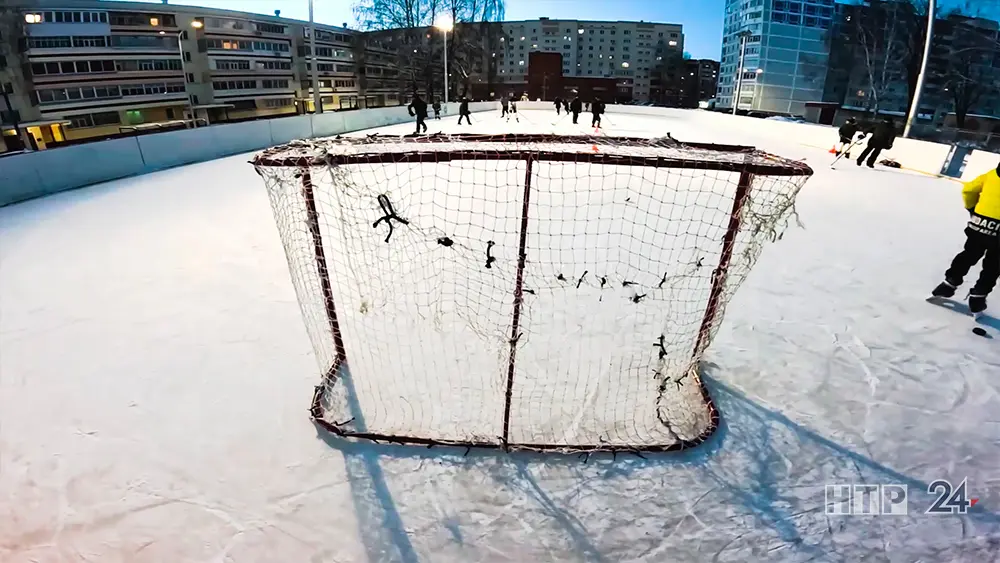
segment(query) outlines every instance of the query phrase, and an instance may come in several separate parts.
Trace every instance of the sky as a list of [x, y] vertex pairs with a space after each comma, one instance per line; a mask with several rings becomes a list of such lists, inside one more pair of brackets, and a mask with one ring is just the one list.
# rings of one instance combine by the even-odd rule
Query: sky
[[[547, 17], [555, 19], [604, 20], [639, 20], [683, 24], [685, 38], [685, 50], [695, 58], [706, 58], [718, 60], [721, 52], [724, 0], [506, 0], [506, 20], [526, 20]], [[194, 5], [273, 15], [274, 10], [280, 9], [283, 17], [308, 20], [308, 0], [170, 0], [171, 4]], [[315, 0], [315, 18], [318, 23], [339, 26], [345, 23], [354, 28], [352, 8], [355, 0]]]

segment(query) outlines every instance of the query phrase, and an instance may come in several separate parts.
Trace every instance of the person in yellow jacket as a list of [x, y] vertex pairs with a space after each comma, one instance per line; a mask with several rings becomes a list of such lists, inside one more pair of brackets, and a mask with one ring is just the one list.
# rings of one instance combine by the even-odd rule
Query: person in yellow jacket
[[974, 313], [979, 313], [987, 309], [986, 298], [995, 286], [1000, 275], [1000, 164], [997, 169], [987, 172], [963, 186], [962, 194], [965, 206], [970, 214], [970, 220], [965, 231], [967, 238], [964, 248], [953, 260], [950, 267], [945, 273], [945, 280], [931, 293], [938, 297], [952, 297], [971, 267], [982, 259], [982, 271], [969, 296], [969, 310]]

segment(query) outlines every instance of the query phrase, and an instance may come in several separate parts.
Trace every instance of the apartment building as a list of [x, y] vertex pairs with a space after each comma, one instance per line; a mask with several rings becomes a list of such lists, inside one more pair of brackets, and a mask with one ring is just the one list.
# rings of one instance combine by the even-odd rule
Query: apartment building
[[[727, 0], [725, 8], [724, 31], [717, 101], [719, 107], [732, 108], [735, 102], [741, 110], [758, 110], [778, 113], [805, 114], [805, 103], [822, 99], [829, 53], [826, 39], [834, 18], [834, 0]], [[745, 40], [745, 55], [740, 76], [740, 59]]]
[[[21, 145], [38, 148], [151, 127], [185, 127], [192, 119], [213, 122], [313, 111], [308, 23], [286, 18], [180, 5], [86, 0], [17, 0], [17, 25], [5, 24], [6, 36], [0, 39], [8, 48], [0, 53], [0, 91], [5, 92], [2, 129], [6, 147]], [[369, 48], [358, 32], [340, 27], [317, 25], [316, 56], [320, 91], [325, 109], [335, 109], [398, 104], [398, 90], [391, 55], [375, 44]], [[360, 75], [356, 59], [365, 60], [371, 68]], [[11, 140], [17, 129], [22, 132], [20, 143]]]
[[526, 90], [530, 52], [559, 53], [562, 57], [562, 75], [569, 77], [611, 78], [616, 80], [623, 100], [654, 101], [657, 94], [655, 82], [657, 67], [669, 53], [683, 54], [684, 40], [682, 26], [678, 24], [620, 21], [585, 21], [542, 18], [538, 20], [507, 22], [502, 23], [503, 34], [496, 48], [497, 70], [499, 86], [508, 91], [521, 91]]
[[709, 59], [692, 59], [684, 61], [683, 71], [680, 77], [682, 97], [680, 105], [684, 107], [693, 108], [699, 107], [699, 102], [710, 100], [715, 97], [718, 86], [720, 62]]

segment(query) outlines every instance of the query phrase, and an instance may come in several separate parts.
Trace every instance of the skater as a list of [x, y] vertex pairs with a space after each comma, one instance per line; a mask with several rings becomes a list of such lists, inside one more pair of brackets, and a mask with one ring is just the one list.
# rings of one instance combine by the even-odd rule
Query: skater
[[519, 118], [517, 114], [517, 106], [516, 102], [512, 99], [510, 103], [510, 115], [508, 115], [507, 122], [512, 114], [515, 119], [515, 121], [519, 123]]
[[840, 148], [835, 151], [838, 156], [843, 153], [846, 158], [851, 158], [849, 151], [854, 139], [855, 134], [857, 133], [859, 128], [856, 120], [852, 117], [847, 119], [847, 121], [840, 127], [838, 131], [840, 139]]
[[570, 113], [570, 103], [568, 99], [567, 100], [563, 100], [563, 104], [565, 113], [568, 114]]
[[590, 111], [590, 102], [585, 102], [584, 107], [584, 111]]
[[897, 134], [895, 126], [891, 118], [886, 117], [880, 123], [875, 126], [869, 139], [866, 147], [857, 161], [857, 165], [860, 166], [868, 156], [867, 166], [872, 169], [881, 151], [887, 149], [891, 149]]
[[508, 109], [509, 105], [509, 99], [507, 94], [503, 94], [500, 101], [502, 110], [501, 117], [502, 118], [508, 115], [509, 111]]
[[467, 97], [463, 96], [459, 108], [459, 112], [460, 116], [458, 122], [460, 126], [462, 123], [462, 119], [465, 118], [468, 124], [471, 125], [471, 113], [469, 109], [469, 102]]
[[441, 105], [440, 101], [436, 100], [432, 105], [433, 110], [434, 112], [434, 116], [436, 120], [440, 120], [440, 117]]
[[605, 106], [600, 97], [596, 97], [593, 103], [590, 104], [593, 116], [592, 121], [592, 127], [601, 127], [601, 116], [604, 112]]
[[427, 103], [420, 98], [419, 94], [415, 93], [413, 99], [408, 107], [408, 111], [410, 115], [416, 117], [416, 130], [415, 134], [420, 134], [422, 129], [426, 134], [427, 128], [425, 121], [427, 117]]
[[579, 116], [582, 111], [582, 103], [578, 95], [576, 95], [573, 100], [570, 106], [570, 111], [572, 112], [573, 118], [572, 123], [577, 125]]
[[554, 103], [556, 110], [557, 115], [560, 115], [563, 103], [562, 99], [560, 97], [556, 97]]
[[953, 296], [957, 287], [961, 285], [970, 268], [982, 258], [983, 262], [979, 278], [971, 290], [968, 298], [969, 310], [976, 315], [987, 308], [986, 298], [995, 286], [1000, 273], [1000, 164], [996, 169], [980, 176], [965, 185], [962, 194], [965, 206], [971, 216], [965, 231], [967, 238], [963, 249], [953, 260], [950, 267], [945, 273], [945, 280], [933, 290], [932, 296], [949, 298]]

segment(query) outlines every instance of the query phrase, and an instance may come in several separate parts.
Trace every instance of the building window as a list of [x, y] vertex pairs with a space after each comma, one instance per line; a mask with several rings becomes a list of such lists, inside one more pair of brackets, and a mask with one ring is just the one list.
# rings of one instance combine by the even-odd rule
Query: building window
[[[266, 79], [262, 81], [262, 88], [267, 89], [272, 89], [289, 88], [289, 81], [286, 79]], [[321, 86], [322, 88], [322, 81]]]
[[279, 99], [267, 99], [263, 100], [265, 107], [270, 108], [277, 108], [293, 106], [295, 101], [291, 98], [281, 98]]
[[258, 23], [253, 24], [256, 26], [257, 31], [275, 34], [285, 34], [285, 26], [281, 25], [266, 23]]
[[220, 59], [216, 61], [216, 70], [250, 70], [250, 61], [246, 60], [232, 60]]

